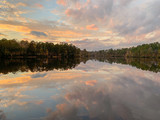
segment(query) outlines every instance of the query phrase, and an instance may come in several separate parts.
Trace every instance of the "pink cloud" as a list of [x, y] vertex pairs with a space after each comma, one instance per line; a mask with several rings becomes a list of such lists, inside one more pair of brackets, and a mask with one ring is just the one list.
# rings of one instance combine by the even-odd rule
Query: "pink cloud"
[[75, 19], [81, 18], [80, 17], [83, 12], [82, 10], [78, 8], [78, 6], [76, 7], [79, 9], [75, 10], [71, 9], [70, 8], [65, 10], [65, 14], [68, 16], [73, 17]]
[[91, 81], [86, 81], [85, 84], [90, 86], [94, 86], [97, 82], [97, 80], [89, 80]]
[[92, 25], [88, 25], [87, 24], [86, 29], [91, 30], [98, 30], [98, 27], [94, 24], [90, 24]]
[[57, 0], [57, 4], [61, 5], [66, 6], [67, 2], [66, 4], [66, 0]]
[[68, 8], [65, 12], [66, 15], [69, 16], [71, 15], [72, 11], [69, 9]]
[[43, 8], [45, 7], [41, 4], [37, 3], [36, 2], [35, 6], [42, 9]]

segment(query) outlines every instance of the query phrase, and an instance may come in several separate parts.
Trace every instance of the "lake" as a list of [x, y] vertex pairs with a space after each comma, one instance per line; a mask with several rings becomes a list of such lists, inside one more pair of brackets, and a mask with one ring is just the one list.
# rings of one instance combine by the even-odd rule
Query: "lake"
[[160, 61], [142, 59], [144, 60], [137, 59], [127, 60], [115, 59], [105, 60], [101, 59], [97, 60], [76, 60], [34, 60], [30, 59], [26, 60], [12, 59], [14, 60], [0, 60], [0, 120], [159, 120], [160, 118]]

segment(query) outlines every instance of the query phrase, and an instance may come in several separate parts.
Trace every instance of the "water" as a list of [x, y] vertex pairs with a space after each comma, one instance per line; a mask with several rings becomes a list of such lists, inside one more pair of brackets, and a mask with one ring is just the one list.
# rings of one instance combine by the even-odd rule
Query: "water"
[[159, 67], [160, 65], [158, 61], [144, 61], [130, 60], [130, 62], [117, 62], [121, 60], [100, 60], [104, 62], [92, 60], [81, 62], [78, 60], [71, 61], [57, 60], [1, 60], [0, 65], [0, 120], [160, 120], [160, 76]]

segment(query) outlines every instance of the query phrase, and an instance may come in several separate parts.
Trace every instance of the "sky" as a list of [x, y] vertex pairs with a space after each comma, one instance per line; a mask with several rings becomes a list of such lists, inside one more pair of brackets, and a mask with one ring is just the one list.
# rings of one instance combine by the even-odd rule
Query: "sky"
[[64, 42], [71, 43], [82, 49], [93, 50], [97, 50], [113, 48], [121, 48], [134, 46], [146, 43], [160, 42], [160, 0], [0, 0], [0, 39], [4, 38], [22, 40], [46, 42], [50, 42], [57, 43]]

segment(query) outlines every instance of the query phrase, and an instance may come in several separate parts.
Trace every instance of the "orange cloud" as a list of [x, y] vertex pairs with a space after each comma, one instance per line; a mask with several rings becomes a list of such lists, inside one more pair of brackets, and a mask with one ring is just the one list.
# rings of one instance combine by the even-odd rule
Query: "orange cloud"
[[16, 6], [24, 6], [22, 7], [28, 6], [24, 3], [20, 2], [16, 4], [18, 5]]
[[106, 31], [107, 34], [112, 34], [114, 32], [110, 31]]
[[11, 25], [5, 24], [0, 24], [0, 28], [3, 29], [5, 29], [19, 32], [25, 32], [29, 33], [31, 31], [28, 27], [22, 26]]
[[67, 2], [66, 4], [66, 0], [57, 0], [57, 4], [61, 5], [66, 6]]
[[98, 30], [98, 27], [94, 24], [90, 24], [92, 25], [88, 25], [87, 24], [86, 29], [91, 30]]
[[69, 42], [71, 41], [67, 39], [67, 40], [64, 41]]
[[31, 80], [32, 79], [28, 76], [24, 77], [22, 77], [12, 78], [3, 80], [2, 79], [0, 83], [0, 87], [8, 85], [21, 84], [27, 83], [27, 82]]
[[84, 28], [82, 27], [80, 27], [80, 30], [84, 30]]
[[[40, 86], [46, 84], [51, 84], [49, 83], [53, 82], [53, 80], [56, 82], [62, 82], [62, 83], [67, 81], [67, 80], [69, 81], [75, 79], [82, 78], [80, 77], [84, 76], [82, 73], [77, 74], [79, 73], [74, 74], [69, 72], [64, 72], [66, 73], [51, 73], [45, 78], [46, 80], [44, 81], [44, 78], [31, 78], [30, 76], [34, 74], [32, 73], [26, 74], [27, 76], [22, 77], [10, 78], [4, 79], [6, 78], [2, 78], [2, 81], [0, 78], [0, 88], [2, 88], [8, 86], [12, 86], [12, 88], [15, 84], [17, 87], [17, 85], [21, 86], [26, 85], [35, 86], [33, 85], [37, 86], [38, 83], [39, 85]], [[89, 75], [85, 74], [85, 76], [87, 76]]]
[[54, 78], [54, 79], [59, 81], [62, 80], [62, 81], [65, 80], [69, 80], [82, 77], [83, 75], [84, 77], [84, 75], [80, 73], [78, 74], [79, 73], [74, 74], [65, 72], [66, 73], [57, 73], [51, 74], [46, 78], [49, 80], [53, 80], [53, 76]]
[[59, 37], [64, 38], [62, 37], [67, 38], [80, 37], [87, 36], [91, 36], [89, 34], [77, 33], [77, 32], [66, 30], [68, 31], [49, 31], [51, 36]]
[[90, 86], [94, 86], [97, 82], [97, 80], [89, 80], [91, 81], [86, 81], [85, 84]]

